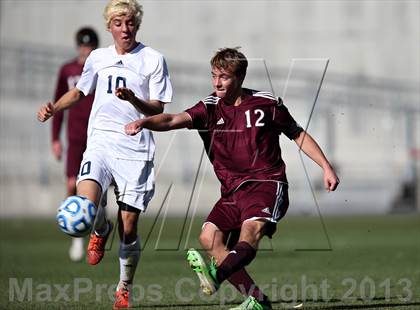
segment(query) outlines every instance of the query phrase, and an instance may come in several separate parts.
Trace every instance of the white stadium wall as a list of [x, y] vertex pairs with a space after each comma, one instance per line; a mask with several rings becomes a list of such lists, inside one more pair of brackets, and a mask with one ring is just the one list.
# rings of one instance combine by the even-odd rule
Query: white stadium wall
[[[174, 87], [174, 99], [167, 111], [178, 112], [195, 103], [211, 91], [208, 61], [218, 47], [240, 46], [249, 59], [249, 70], [245, 86], [272, 91], [281, 96], [299, 123], [314, 136], [338, 169], [341, 182], [338, 192], [328, 193], [322, 190], [321, 170], [303, 156], [303, 163], [295, 145], [282, 136], [281, 143], [287, 167], [291, 199], [290, 214], [335, 214], [380, 213], [419, 208], [419, 162], [420, 102], [419, 93], [420, 43], [419, 1], [170, 1], [142, 1], [145, 13], [138, 39], [166, 55]], [[27, 0], [13, 1], [1, 0], [0, 5], [0, 165], [0, 216], [51, 216], [65, 194], [63, 164], [55, 161], [50, 150], [50, 124], [39, 124], [35, 117], [37, 108], [52, 97], [59, 65], [74, 54], [73, 34], [80, 26], [91, 25], [99, 32], [102, 46], [112, 44], [111, 36], [105, 29], [101, 13], [106, 1], [41, 1]], [[156, 134], [157, 193], [148, 212], [152, 215], [159, 212], [170, 185], [171, 189], [160, 212], [171, 215], [202, 214], [209, 210], [219, 195], [218, 185], [206, 157], [198, 170], [202, 149], [201, 141], [195, 132], [185, 131]], [[312, 107], [327, 59], [329, 64], [317, 103], [310, 118]], [[109, 193], [109, 203], [113, 205], [113, 193]]]

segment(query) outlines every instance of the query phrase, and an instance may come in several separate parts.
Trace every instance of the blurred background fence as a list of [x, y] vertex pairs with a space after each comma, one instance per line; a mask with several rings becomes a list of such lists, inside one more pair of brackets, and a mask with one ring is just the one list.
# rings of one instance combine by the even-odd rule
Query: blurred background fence
[[[249, 69], [244, 87], [273, 91], [284, 99], [286, 105], [300, 124], [316, 138], [337, 169], [342, 182], [337, 193], [327, 193], [322, 189], [322, 172], [308, 159], [301, 160], [296, 145], [282, 137], [281, 144], [290, 182], [291, 214], [317, 214], [317, 203], [323, 214], [336, 214], [412, 212], [420, 210], [419, 195], [419, 144], [420, 122], [419, 77], [419, 1], [298, 1], [213, 1], [144, 1], [145, 18], [139, 34], [140, 39], [163, 53], [167, 57], [175, 94], [173, 103], [167, 106], [166, 112], [178, 112], [192, 105], [211, 92], [208, 60], [217, 48], [225, 46], [240, 46], [249, 59]], [[106, 1], [1, 1], [0, 82], [0, 216], [50, 216], [65, 194], [63, 164], [55, 162], [50, 150], [50, 124], [40, 124], [36, 119], [36, 109], [52, 97], [59, 66], [73, 56], [73, 33], [82, 25], [92, 25], [100, 32], [103, 47], [110, 43], [110, 35], [104, 31], [101, 13]], [[196, 132], [185, 130], [154, 135], [156, 142], [157, 192], [148, 215], [164, 212], [169, 215], [204, 214], [210, 209], [219, 196], [219, 187], [206, 157], [202, 160], [202, 144]], [[317, 103], [310, 118], [317, 91], [327, 59], [330, 61]], [[237, 16], [246, 17], [256, 22], [232, 19], [228, 13], [234, 11]]]

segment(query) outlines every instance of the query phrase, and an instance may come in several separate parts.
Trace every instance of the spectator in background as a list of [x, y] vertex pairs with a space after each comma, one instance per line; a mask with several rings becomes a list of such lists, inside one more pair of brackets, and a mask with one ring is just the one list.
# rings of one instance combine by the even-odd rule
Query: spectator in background
[[[86, 146], [88, 121], [94, 98], [93, 94], [82, 98], [80, 104], [69, 109], [67, 117], [67, 151], [66, 158], [67, 196], [71, 196], [76, 194], [76, 181], [80, 165]], [[56, 88], [54, 102], [67, 92], [75, 87], [81, 75], [85, 62], [91, 51], [97, 48], [99, 42], [97, 33], [91, 28], [84, 27], [78, 30], [75, 37], [77, 46], [78, 56], [74, 59], [61, 67]], [[63, 156], [63, 144], [60, 138], [61, 129], [64, 122], [64, 111], [60, 111], [54, 114], [52, 125], [52, 150], [54, 155], [57, 160], [61, 160]], [[80, 261], [84, 255], [84, 245], [83, 238], [73, 238], [71, 246], [69, 251], [70, 259], [74, 261]]]

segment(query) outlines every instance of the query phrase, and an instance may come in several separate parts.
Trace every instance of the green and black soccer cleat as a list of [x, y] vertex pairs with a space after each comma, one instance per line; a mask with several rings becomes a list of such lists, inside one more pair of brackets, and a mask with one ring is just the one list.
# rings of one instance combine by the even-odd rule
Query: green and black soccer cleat
[[261, 303], [252, 296], [249, 296], [243, 303], [236, 307], [229, 309], [232, 310], [270, 310], [272, 309], [271, 304], [270, 302], [264, 303], [261, 302]]
[[220, 286], [216, 278], [217, 267], [214, 259], [212, 259], [209, 266], [207, 265], [202, 257], [198, 251], [194, 249], [190, 249], [187, 253], [187, 260], [190, 266], [197, 275], [199, 279], [202, 290], [206, 295], [211, 295], [215, 293]]

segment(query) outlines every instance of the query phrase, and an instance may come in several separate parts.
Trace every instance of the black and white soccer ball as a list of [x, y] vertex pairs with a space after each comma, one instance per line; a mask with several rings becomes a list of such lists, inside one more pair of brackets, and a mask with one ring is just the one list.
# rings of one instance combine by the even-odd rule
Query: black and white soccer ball
[[57, 210], [57, 214], [56, 218], [59, 226], [62, 231], [67, 234], [74, 237], [82, 237], [88, 235], [92, 228], [96, 214], [96, 210], [93, 202], [92, 202], [85, 197], [76, 195], [74, 196], [70, 196], [63, 201]]

